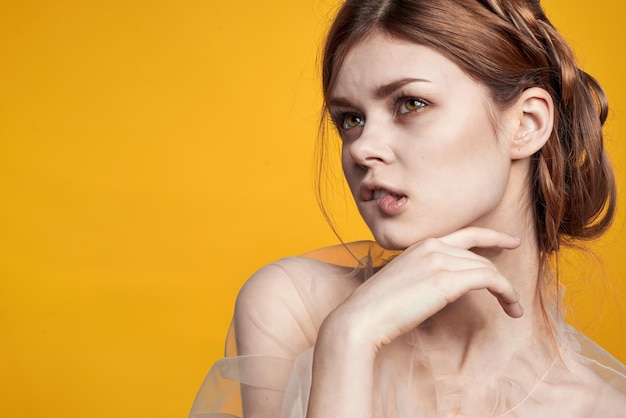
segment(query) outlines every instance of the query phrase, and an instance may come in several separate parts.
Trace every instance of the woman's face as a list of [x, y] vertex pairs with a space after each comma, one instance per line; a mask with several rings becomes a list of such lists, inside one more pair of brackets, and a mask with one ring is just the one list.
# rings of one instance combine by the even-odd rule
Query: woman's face
[[465, 226], [497, 227], [505, 211], [502, 202], [507, 186], [511, 163], [505, 130], [494, 128], [498, 112], [490, 111], [487, 89], [469, 77], [453, 62], [428, 47], [391, 38], [379, 32], [375, 32], [350, 50], [339, 71], [336, 86], [329, 97], [329, 110], [341, 134], [343, 143], [342, 162], [344, 173], [361, 214], [379, 243], [387, 248], [402, 249], [429, 237], [439, 237]]

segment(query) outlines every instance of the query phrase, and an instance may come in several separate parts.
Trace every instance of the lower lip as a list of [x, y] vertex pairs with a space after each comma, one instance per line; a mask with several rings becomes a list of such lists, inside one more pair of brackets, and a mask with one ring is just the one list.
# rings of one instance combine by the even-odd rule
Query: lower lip
[[407, 197], [403, 197], [397, 200], [390, 195], [384, 197], [377, 200], [376, 202], [378, 206], [383, 213], [387, 215], [395, 215], [399, 213], [405, 205], [407, 201]]

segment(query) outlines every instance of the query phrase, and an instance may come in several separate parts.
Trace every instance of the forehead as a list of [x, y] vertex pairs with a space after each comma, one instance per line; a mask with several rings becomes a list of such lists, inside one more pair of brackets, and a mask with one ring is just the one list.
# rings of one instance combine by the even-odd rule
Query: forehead
[[336, 82], [330, 96], [344, 96], [366, 87], [375, 88], [405, 78], [412, 78], [421, 79], [445, 87], [450, 87], [459, 82], [470, 80], [458, 65], [430, 47], [404, 40], [397, 39], [379, 31], [375, 31], [353, 46], [348, 52], [338, 72]]

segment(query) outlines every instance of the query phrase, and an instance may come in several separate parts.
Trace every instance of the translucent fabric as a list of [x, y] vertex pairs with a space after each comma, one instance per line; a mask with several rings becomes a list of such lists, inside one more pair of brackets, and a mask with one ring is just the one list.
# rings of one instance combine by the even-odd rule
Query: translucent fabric
[[[580, 333], [559, 320], [554, 320], [555, 341], [532, 337], [508, 362], [508, 366], [494, 375], [471, 381], [460, 379], [451, 369], [447, 354], [447, 344], [435, 346], [415, 330], [384, 346], [377, 354], [374, 373], [376, 383], [374, 394], [363, 394], [363, 402], [373, 402], [375, 417], [397, 418], [412, 417], [604, 417], [626, 417], [626, 368], [603, 349]], [[250, 289], [241, 292], [252, 292], [265, 302], [275, 296], [277, 306], [286, 307], [277, 317], [268, 318], [265, 312], [247, 312], [234, 322], [275, 348], [266, 354], [246, 355], [238, 352], [235, 325], [231, 326], [226, 345], [226, 356], [214, 365], [200, 388], [189, 418], [243, 417], [248, 418], [282, 417], [305, 418], [311, 381], [314, 344], [322, 321], [355, 287], [396, 255], [370, 242], [360, 242], [342, 246], [325, 248], [297, 257], [284, 259], [263, 269], [252, 278]], [[241, 402], [248, 395], [272, 400], [266, 407], [258, 410]]]

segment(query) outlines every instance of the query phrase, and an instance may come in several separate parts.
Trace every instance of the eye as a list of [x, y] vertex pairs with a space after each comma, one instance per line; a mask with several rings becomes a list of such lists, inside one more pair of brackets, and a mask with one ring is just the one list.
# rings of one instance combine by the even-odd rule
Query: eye
[[420, 99], [414, 98], [409, 98], [403, 100], [400, 104], [399, 113], [403, 114], [416, 111], [427, 106], [426, 102]]
[[340, 116], [338, 124], [342, 130], [347, 130], [363, 126], [365, 122], [364, 118], [356, 114], [348, 113]]

